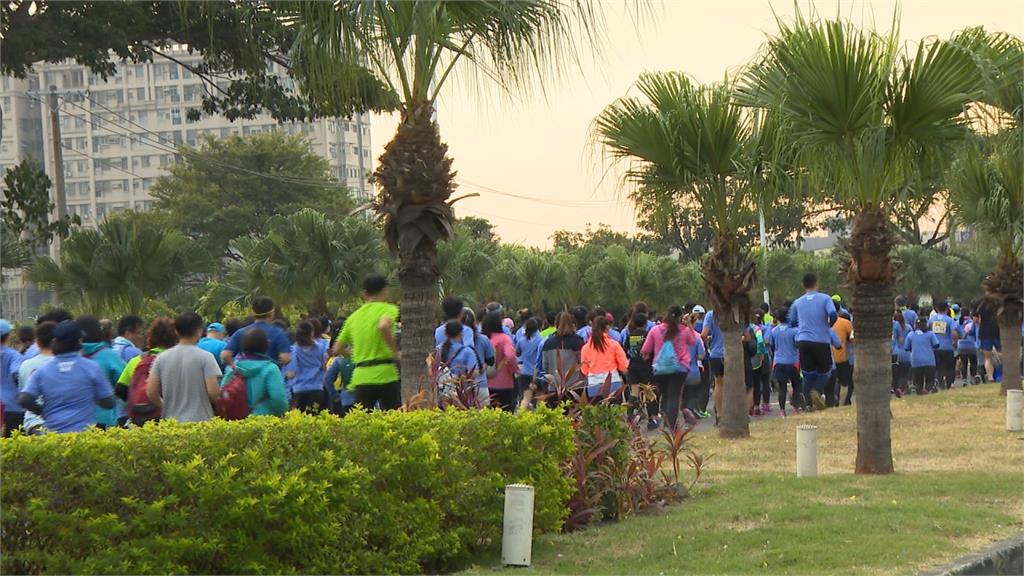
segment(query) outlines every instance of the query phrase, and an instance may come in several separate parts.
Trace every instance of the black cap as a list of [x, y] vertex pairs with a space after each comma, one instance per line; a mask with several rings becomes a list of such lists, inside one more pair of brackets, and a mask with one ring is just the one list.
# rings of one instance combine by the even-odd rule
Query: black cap
[[64, 320], [58, 324], [54, 330], [54, 340], [58, 342], [69, 343], [77, 342], [82, 339], [83, 332], [76, 322], [71, 320]]

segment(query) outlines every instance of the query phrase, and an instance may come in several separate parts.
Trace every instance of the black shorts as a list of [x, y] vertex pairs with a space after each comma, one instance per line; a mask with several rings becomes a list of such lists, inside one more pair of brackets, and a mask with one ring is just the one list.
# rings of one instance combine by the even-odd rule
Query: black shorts
[[852, 385], [853, 379], [853, 368], [849, 362], [836, 363], [836, 378], [841, 386], [848, 386]]
[[825, 343], [809, 342], [803, 341], [797, 343], [800, 366], [801, 370], [806, 373], [828, 373], [831, 371], [833, 358], [830, 344]]
[[708, 359], [708, 365], [712, 376], [717, 377], [724, 376], [724, 359], [720, 358], [712, 358], [714, 357]]

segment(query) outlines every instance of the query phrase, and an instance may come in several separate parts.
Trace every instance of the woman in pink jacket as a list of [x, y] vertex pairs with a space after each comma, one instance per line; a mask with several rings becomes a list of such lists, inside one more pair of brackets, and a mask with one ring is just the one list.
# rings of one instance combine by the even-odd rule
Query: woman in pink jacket
[[583, 347], [581, 351], [581, 371], [587, 378], [588, 386], [587, 391], [588, 397], [596, 399], [617, 393], [622, 387], [623, 383], [622, 374], [627, 370], [628, 364], [625, 352], [620, 343], [608, 336], [608, 320], [604, 315], [593, 318], [591, 337]]
[[662, 404], [662, 413], [669, 430], [674, 430], [677, 424], [682, 393], [690, 366], [690, 349], [697, 337], [696, 333], [688, 326], [682, 323], [683, 310], [678, 306], [670, 306], [663, 323], [651, 329], [641, 351], [643, 356], [652, 360], [654, 383], [658, 389]]
[[515, 384], [515, 377], [519, 370], [515, 349], [511, 339], [503, 330], [501, 312], [491, 312], [486, 315], [481, 324], [481, 332], [488, 337], [495, 351], [495, 372], [493, 376], [488, 377], [488, 389], [491, 393], [492, 399], [492, 405], [498, 405], [507, 412], [513, 412], [518, 404], [518, 396]]

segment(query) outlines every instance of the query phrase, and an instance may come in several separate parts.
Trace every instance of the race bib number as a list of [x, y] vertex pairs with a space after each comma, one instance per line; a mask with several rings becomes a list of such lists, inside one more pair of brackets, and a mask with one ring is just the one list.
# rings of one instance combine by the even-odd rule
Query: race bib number
[[945, 321], [937, 320], [932, 323], [932, 332], [938, 334], [946, 334], [947, 330], [947, 324]]

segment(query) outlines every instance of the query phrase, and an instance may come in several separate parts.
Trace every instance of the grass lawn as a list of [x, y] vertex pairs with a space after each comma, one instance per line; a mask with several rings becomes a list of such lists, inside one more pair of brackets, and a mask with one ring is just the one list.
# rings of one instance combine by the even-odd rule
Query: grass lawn
[[[753, 424], [751, 439], [724, 442], [713, 433], [701, 435], [694, 444], [699, 451], [715, 454], [695, 498], [659, 513], [602, 525], [576, 533], [543, 536], [535, 541], [532, 569], [503, 569], [499, 557], [481, 558], [469, 573], [511, 570], [515, 573], [659, 574], [698, 573], [906, 574], [942, 564], [1024, 530], [1024, 435], [1005, 432], [1005, 399], [998, 395], [997, 385], [983, 385], [930, 396], [893, 400], [893, 442], [897, 474], [878, 477], [852, 475], [856, 446], [855, 412], [849, 407]], [[818, 478], [795, 478], [795, 425], [818, 425]]]

